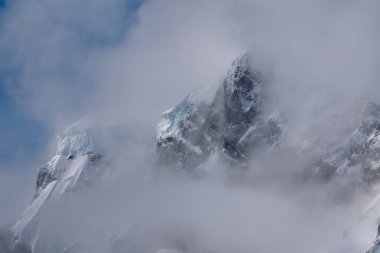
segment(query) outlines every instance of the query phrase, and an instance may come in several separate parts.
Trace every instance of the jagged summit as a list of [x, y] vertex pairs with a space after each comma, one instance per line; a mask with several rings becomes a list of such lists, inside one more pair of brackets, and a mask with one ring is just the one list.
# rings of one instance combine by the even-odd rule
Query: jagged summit
[[260, 72], [253, 70], [251, 61], [251, 57], [247, 52], [232, 62], [231, 68], [228, 71], [224, 84], [224, 91], [227, 97], [230, 98], [230, 103], [235, 103], [245, 112], [258, 113], [261, 108], [261, 93], [262, 85], [264, 82], [262, 75]]
[[14, 234], [16, 242], [30, 246], [33, 253], [39, 246], [39, 222], [38, 224], [39, 217], [45, 205], [49, 202], [53, 202], [57, 201], [66, 193], [84, 186], [90, 184], [93, 177], [100, 172], [100, 168], [101, 154], [96, 152], [95, 142], [92, 133], [91, 127], [79, 124], [73, 124], [57, 136], [57, 149], [56, 154], [45, 166], [41, 167], [38, 171], [36, 183], [36, 192], [32, 202], [25, 210], [12, 227], [12, 233]]
[[160, 161], [167, 165], [174, 165], [183, 169], [192, 170], [208, 159], [214, 152], [221, 152], [230, 159], [242, 161], [247, 160], [251, 151], [257, 144], [272, 145], [278, 140], [281, 133], [281, 129], [275, 120], [264, 119], [261, 114], [262, 100], [262, 90], [265, 85], [265, 78], [261, 73], [253, 69], [251, 55], [245, 54], [233, 61], [223, 81], [212, 97], [211, 101], [196, 96], [197, 93], [193, 93], [187, 97], [175, 107], [163, 113], [157, 128], [157, 150]]
[[84, 155], [90, 152], [94, 152], [95, 146], [92, 134], [91, 133], [91, 128], [86, 128], [82, 129], [82, 128], [74, 124], [58, 135], [57, 140], [57, 154], [68, 155]]
[[56, 155], [44, 166], [40, 168], [38, 172], [36, 185], [37, 187], [37, 191], [36, 195], [52, 181], [64, 181], [71, 183], [66, 185], [62, 191], [75, 188], [83, 173], [83, 166], [79, 166], [75, 169], [67, 169], [72, 165], [80, 161], [84, 163], [92, 163], [100, 160], [101, 156], [96, 150], [94, 137], [92, 133], [92, 129], [89, 125], [81, 125], [77, 123], [70, 126], [64, 131], [57, 136], [57, 148]]
[[[166, 167], [172, 167], [190, 172], [202, 170], [207, 172], [207, 164], [216, 164], [216, 169], [220, 163], [215, 163], [215, 159], [222, 157], [224, 166], [233, 160], [233, 166], [244, 166], [252, 153], [258, 148], [266, 154], [270, 160], [276, 160], [275, 156], [270, 156], [272, 148], [301, 150], [299, 148], [280, 142], [286, 129], [286, 125], [282, 124], [281, 115], [274, 113], [268, 116], [263, 113], [263, 96], [268, 80], [264, 74], [254, 69], [251, 63], [251, 57], [248, 53], [234, 60], [224, 79], [210, 100], [206, 99], [194, 92], [173, 108], [163, 113], [157, 128], [157, 151], [159, 161]], [[343, 189], [348, 195], [360, 186], [368, 187], [380, 181], [380, 105], [370, 102], [363, 112], [361, 121], [350, 135], [349, 139], [339, 140], [326, 150], [321, 159], [317, 155], [317, 164], [312, 160], [304, 167], [300, 177], [304, 178], [305, 174], [313, 180], [317, 180], [323, 178], [323, 182], [336, 182], [337, 188]], [[380, 252], [380, 236], [378, 236], [368, 252], [373, 253]], [[376, 210], [371, 212], [371, 216], [376, 216], [380, 206], [379, 196], [375, 202]], [[365, 224], [372, 224], [373, 220], [369, 218]], [[275, 145], [280, 143], [284, 145]]]

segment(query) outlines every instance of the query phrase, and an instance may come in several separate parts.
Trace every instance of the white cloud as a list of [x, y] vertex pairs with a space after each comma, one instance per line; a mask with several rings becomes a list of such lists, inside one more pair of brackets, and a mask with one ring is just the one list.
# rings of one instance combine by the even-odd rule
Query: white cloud
[[[258, 65], [270, 69], [274, 81], [271, 87], [272, 102], [288, 116], [292, 130], [290, 139], [312, 124], [316, 124], [322, 135], [328, 140], [352, 122], [348, 119], [342, 120], [334, 115], [346, 114], [346, 118], [356, 118], [363, 99], [378, 101], [379, 63], [379, 3], [375, 1], [356, 1], [246, 0], [159, 0], [146, 2], [134, 13], [129, 12], [123, 0], [63, 1], [37, 0], [26, 1], [14, 0], [3, 13], [0, 38], [1, 70], [8, 71], [8, 86], [19, 106], [54, 130], [60, 130], [73, 121], [92, 113], [104, 121], [122, 122], [140, 135], [153, 135], [153, 128], [161, 112], [181, 100], [190, 90], [217, 80], [223, 75], [230, 62], [238, 55], [247, 50], [252, 51]], [[103, 194], [110, 197], [109, 204], [115, 206], [113, 210], [99, 210], [94, 215], [116, 224], [112, 217], [129, 219], [120, 210], [128, 212], [128, 206], [118, 205], [127, 190], [126, 203], [141, 198], [137, 210], [143, 212], [141, 217], [153, 223], [153, 237], [158, 236], [161, 229], [170, 234], [179, 227], [180, 233], [195, 232], [201, 235], [195, 248], [220, 251], [227, 249], [237, 252], [246, 252], [255, 249], [276, 252], [282, 249], [288, 252], [304, 252], [311, 246], [324, 246], [332, 243], [325, 233], [341, 232], [344, 219], [353, 217], [349, 207], [346, 211], [317, 207], [313, 210], [281, 195], [246, 193], [226, 187], [193, 183], [187, 188], [171, 182], [162, 189], [150, 185], [147, 189], [120, 186], [120, 194], [112, 198], [112, 191], [108, 189]], [[68, 208], [74, 212], [92, 205], [91, 199], [83, 205]], [[135, 235], [144, 242], [143, 235], [148, 232], [143, 228]], [[178, 195], [173, 196], [175, 203], [165, 197], [178, 190]], [[128, 147], [114, 152], [127, 152], [137, 147]], [[126, 161], [125, 168], [136, 166]], [[159, 218], [150, 210], [159, 211]], [[292, 212], [299, 209], [300, 216]], [[143, 153], [137, 160], [146, 158]], [[179, 209], [183, 215], [176, 216]], [[321, 244], [314, 244], [317, 238]], [[75, 217], [70, 222], [76, 223]]]

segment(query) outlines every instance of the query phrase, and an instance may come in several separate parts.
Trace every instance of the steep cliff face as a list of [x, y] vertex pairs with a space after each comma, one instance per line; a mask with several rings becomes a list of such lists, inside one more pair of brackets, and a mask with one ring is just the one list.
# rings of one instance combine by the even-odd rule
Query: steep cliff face
[[216, 152], [223, 154], [226, 158], [238, 161], [242, 163], [246, 162], [254, 146], [273, 145], [279, 140], [282, 132], [279, 122], [274, 118], [264, 118], [261, 113], [262, 105], [262, 91], [265, 87], [265, 78], [260, 72], [253, 70], [250, 55], [245, 54], [234, 61], [226, 76], [214, 93], [211, 99], [204, 99], [200, 93], [194, 92], [183, 100], [180, 104], [162, 114], [160, 122], [157, 127], [158, 140], [157, 145], [157, 151], [160, 161], [164, 164], [191, 171], [211, 157]]
[[[203, 92], [195, 91], [173, 108], [163, 113], [157, 128], [157, 150], [158, 158], [162, 165], [191, 172], [204, 167], [213, 162], [216, 156], [223, 159], [223, 167], [230, 163], [236, 167], [246, 167], [255, 149], [259, 149], [266, 154], [274, 147], [281, 151], [289, 149], [299, 156], [303, 156], [302, 147], [282, 142], [288, 127], [278, 114], [267, 115], [263, 113], [263, 99], [268, 79], [260, 72], [253, 68], [249, 54], [245, 54], [233, 62], [224, 79], [211, 96], [203, 96]], [[327, 182], [338, 182], [336, 187], [345, 192], [344, 195], [349, 195], [358, 187], [369, 188], [379, 182], [380, 176], [380, 105], [370, 102], [363, 112], [361, 122], [348, 138], [337, 142], [329, 143], [328, 148], [312, 146], [312, 150], [324, 151], [321, 156], [312, 157], [307, 165], [302, 165], [302, 178], [305, 174], [312, 180]], [[362, 217], [370, 217], [365, 219], [364, 225], [357, 225], [363, 233], [367, 233], [367, 246], [374, 237], [374, 230], [370, 231], [367, 228], [374, 224], [379, 211], [380, 201], [376, 199], [370, 212], [365, 212]], [[380, 240], [378, 237], [368, 251], [370, 253], [380, 252]], [[277, 160], [275, 155], [268, 155], [270, 160]]]
[[349, 156], [350, 166], [360, 165], [364, 175], [363, 181], [370, 182], [378, 181], [380, 177], [380, 106], [374, 103], [370, 103], [367, 107], [362, 121], [360, 126], [354, 134], [350, 142]]

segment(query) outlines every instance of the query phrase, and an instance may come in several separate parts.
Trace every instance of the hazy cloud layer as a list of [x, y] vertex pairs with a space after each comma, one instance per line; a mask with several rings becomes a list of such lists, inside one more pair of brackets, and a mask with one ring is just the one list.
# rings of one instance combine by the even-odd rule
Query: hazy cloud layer
[[285, 3], [281, 1], [212, 1], [149, 1], [143, 4], [136, 13], [129, 11], [127, 2], [119, 0], [97, 1], [66, 1], [62, 3], [47, 1], [12, 1], [3, 13], [1, 31], [1, 53], [6, 60], [1, 64], [8, 72], [10, 89], [21, 106], [54, 127], [61, 127], [89, 112], [103, 110], [109, 107], [118, 106], [118, 110], [111, 110], [116, 118], [140, 117], [144, 120], [153, 121], [162, 110], [174, 104], [193, 88], [208, 84], [221, 76], [233, 58], [247, 50], [253, 51], [258, 63], [272, 69], [276, 82], [274, 89], [281, 103], [299, 115], [299, 105], [303, 104], [304, 111], [309, 109], [307, 105], [339, 100], [339, 103], [351, 103], [355, 99], [373, 95], [378, 81], [378, 42], [379, 33], [377, 28], [379, 4], [375, 1], [304, 1], [293, 0]]
[[[365, 103], [370, 100], [379, 101], [379, 21], [380, 1], [300, 0], [234, 0], [158, 0], [145, 2], [135, 11], [134, 3], [121, 0], [63, 1], [37, 0], [26, 1], [15, 0], [8, 2], [0, 17], [0, 71], [12, 96], [21, 108], [54, 132], [60, 131], [75, 120], [91, 115], [103, 124], [123, 123], [133, 135], [150, 136], [151, 148], [124, 145], [107, 151], [119, 154], [154, 149], [154, 127], [162, 111], [174, 105], [193, 89], [220, 80], [232, 60], [245, 51], [252, 51], [256, 66], [270, 74], [271, 82], [267, 104], [268, 110], [280, 107], [290, 129], [286, 139], [291, 143], [300, 141], [300, 133], [311, 128], [327, 141], [336, 138], [343, 138], [355, 124]], [[119, 168], [128, 171], [112, 188], [101, 191], [112, 210], [105, 210], [94, 200], [98, 190], [77, 198], [78, 205], [65, 207], [51, 214], [57, 215], [65, 211], [73, 212], [72, 220], [53, 225], [64, 226], [75, 223], [81, 218], [74, 215], [95, 206], [94, 217], [104, 223], [111, 222], [104, 230], [109, 233], [122, 218], [136, 230], [132, 235], [140, 245], [142, 252], [157, 250], [162, 246], [176, 246], [177, 241], [173, 242], [160, 233], [195, 238], [189, 249], [214, 252], [247, 252], [251, 250], [278, 252], [282, 248], [292, 249], [291, 252], [304, 252], [309, 248], [330, 246], [345, 228], [345, 221], [352, 218], [363, 202], [361, 195], [353, 205], [328, 209], [324, 206], [304, 204], [304, 199], [313, 198], [316, 189], [307, 189], [301, 200], [278, 194], [277, 189], [266, 189], [261, 192], [226, 187], [220, 182], [189, 183], [184, 186], [175, 179], [162, 186], [147, 184], [139, 173], [127, 174], [132, 170], [149, 170], [152, 166], [140, 162], [146, 159], [146, 152], [133, 156], [137, 161], [123, 160]], [[19, 190], [8, 196], [0, 195], [0, 203], [23, 196], [25, 191], [22, 183]], [[146, 220], [153, 231], [149, 234], [145, 224], [133, 226], [135, 215], [141, 211], [139, 220]], [[11, 216], [10, 211], [0, 212], [0, 223]], [[83, 224], [88, 231], [96, 231], [86, 219]], [[11, 175], [13, 181], [24, 180], [18, 175]], [[153, 238], [152, 244], [143, 245], [147, 238]], [[10, 205], [18, 212], [20, 203]], [[63, 233], [70, 239], [67, 228], [62, 228]], [[26, 161], [17, 166], [31, 166]], [[134, 210], [129, 209], [131, 203], [136, 203]], [[300, 191], [291, 187], [290, 193]], [[15, 189], [11, 183], [6, 189]], [[55, 146], [53, 141], [47, 147]], [[46, 222], [51, 223], [49, 215]]]

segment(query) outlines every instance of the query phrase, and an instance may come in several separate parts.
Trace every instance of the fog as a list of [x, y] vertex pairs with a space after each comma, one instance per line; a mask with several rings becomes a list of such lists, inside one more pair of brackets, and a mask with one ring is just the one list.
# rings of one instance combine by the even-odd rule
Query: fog
[[[19, 109], [40, 122], [52, 133], [57, 134], [73, 122], [88, 117], [107, 134], [99, 136], [100, 149], [111, 164], [108, 179], [69, 195], [60, 202], [49, 206], [41, 222], [44, 228], [41, 233], [52, 244], [69, 244], [81, 240], [84, 252], [157, 252], [161, 249], [175, 249], [181, 252], [327, 252], [341, 242], [344, 232], [356, 223], [361, 211], [376, 194], [376, 190], [348, 189], [349, 198], [340, 200], [341, 183], [318, 184], [294, 181], [301, 170], [330, 144], [347, 139], [360, 120], [365, 103], [379, 100], [379, 18], [380, 5], [378, 1], [302, 0], [196, 0], [192, 1], [176, 0], [133, 1], [121, 0], [64, 1], [34, 0], [26, 1], [12, 0], [0, 12], [0, 76]], [[279, 109], [288, 129], [284, 141], [288, 147], [296, 146], [312, 150], [310, 157], [300, 157], [295, 150], [281, 151], [274, 159], [253, 159], [250, 171], [239, 180], [231, 179], [222, 164], [212, 165], [217, 172], [204, 179], [195, 179], [188, 175], [158, 175], [155, 160], [155, 127], [162, 112], [178, 103], [192, 90], [220, 82], [232, 61], [244, 52], [251, 52], [256, 66], [271, 79], [266, 88], [265, 110]], [[0, 175], [0, 203], [8, 203], [7, 208], [0, 210], [0, 224], [9, 224], [34, 195], [33, 174], [54, 154], [56, 142], [52, 134], [50, 143], [38, 149], [47, 151], [40, 157], [29, 157], [26, 153], [12, 163], [23, 171], [10, 168]], [[374, 237], [353, 242], [352, 252], [363, 252]], [[374, 216], [368, 232], [377, 232]]]
[[69, 204], [63, 209], [64, 203], [51, 209], [45, 225], [48, 231], [44, 236], [49, 240], [61, 239], [60, 243], [80, 241], [86, 250], [91, 249], [91, 252], [157, 252], [161, 249], [171, 249], [183, 252], [289, 252], [324, 252], [342, 240], [344, 232], [348, 223], [347, 219], [354, 217], [358, 212], [357, 207], [348, 206], [329, 206], [314, 204], [309, 201], [300, 201], [286, 196], [236, 187], [229, 188], [214, 182], [191, 182], [184, 180], [166, 180], [154, 183], [138, 181], [134, 178], [129, 180], [124, 180], [98, 192], [84, 196], [71, 196], [75, 199], [66, 199]]
[[[1, 63], [7, 72], [10, 91], [23, 107], [36, 117], [57, 128], [67, 125], [89, 113], [102, 110], [118, 119], [138, 119], [155, 124], [160, 113], [179, 101], [194, 88], [211, 83], [223, 74], [233, 59], [246, 51], [252, 51], [257, 63], [270, 69], [275, 77], [274, 93], [278, 102], [295, 116], [299, 117], [309, 113], [315, 106], [330, 102], [345, 108], [356, 99], [374, 99], [377, 82], [378, 50], [377, 12], [379, 7], [376, 1], [303, 1], [293, 0], [285, 4], [279, 1], [156, 1], [143, 2], [137, 10], [131, 10], [129, 2], [120, 0], [106, 1], [97, 0], [88, 2], [68, 1], [61, 3], [42, 1], [32, 1], [25, 3], [18, 1], [9, 2], [2, 14], [2, 54], [10, 60]], [[304, 105], [300, 112], [299, 103]]]

